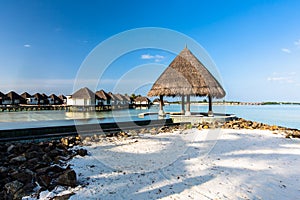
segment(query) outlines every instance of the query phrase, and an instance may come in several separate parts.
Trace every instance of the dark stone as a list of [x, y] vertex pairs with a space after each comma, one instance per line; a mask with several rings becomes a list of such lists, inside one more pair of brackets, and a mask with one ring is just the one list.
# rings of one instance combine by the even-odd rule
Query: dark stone
[[11, 177], [7, 176], [8, 177], [2, 178], [0, 180], [0, 185], [1, 187], [0, 188], [3, 188], [5, 184], [6, 184], [12, 181]]
[[61, 168], [58, 166], [52, 166], [50, 170], [49, 168], [48, 175], [51, 176], [52, 178], [56, 178], [62, 174], [65, 169]]
[[42, 152], [38, 151], [29, 151], [31, 152], [27, 152], [26, 151], [25, 156], [27, 159], [37, 158], [41, 158], [43, 154]]
[[37, 176], [37, 181], [39, 185], [45, 188], [49, 188], [51, 181], [51, 177], [47, 175], [43, 174], [44, 175]]
[[16, 180], [15, 181], [7, 183], [4, 187], [5, 187], [7, 193], [14, 194], [20, 189], [23, 187], [23, 183], [20, 182]]
[[27, 183], [22, 189], [27, 192], [32, 192], [37, 185], [36, 183]]
[[82, 156], [82, 157], [87, 155], [87, 150], [85, 149], [81, 149], [83, 148], [76, 150], [78, 155]]
[[54, 149], [52, 150], [48, 153], [46, 154], [52, 159], [60, 154], [60, 152], [58, 150]]
[[53, 197], [53, 200], [68, 200], [71, 196], [75, 194], [75, 193], [72, 192], [72, 193], [59, 196]]
[[27, 152], [33, 152], [34, 151], [39, 152], [43, 152], [42, 148], [39, 146], [35, 144], [32, 144], [28, 150], [27, 148]]
[[24, 184], [33, 182], [32, 181], [33, 177], [32, 175], [25, 172], [18, 172], [14, 174], [13, 173], [12, 178], [19, 181], [23, 183]]
[[49, 165], [45, 162], [41, 161], [37, 163], [34, 167], [34, 169], [35, 171], [41, 168], [47, 167]]
[[64, 172], [58, 177], [56, 181], [57, 183], [57, 184], [66, 186], [70, 186], [72, 187], [76, 186], [77, 180], [75, 171], [71, 169], [68, 169]]
[[45, 156], [44, 154], [42, 158], [43, 160], [44, 161], [48, 163], [51, 163], [52, 162], [52, 158], [47, 154], [45, 154]]
[[8, 171], [8, 168], [3, 166], [0, 166], [0, 174], [4, 173]]
[[7, 149], [7, 153], [11, 153], [15, 151], [13, 150], [17, 147], [16, 146], [12, 144], [13, 145], [10, 145]]
[[21, 197], [29, 196], [32, 192], [33, 191], [28, 192], [30, 191], [25, 191], [23, 188], [19, 190], [13, 195], [13, 199], [16, 200], [20, 200], [23, 198]]
[[25, 156], [21, 155], [20, 156], [14, 157], [12, 159], [11, 158], [9, 162], [14, 164], [15, 163], [25, 162], [27, 160]]

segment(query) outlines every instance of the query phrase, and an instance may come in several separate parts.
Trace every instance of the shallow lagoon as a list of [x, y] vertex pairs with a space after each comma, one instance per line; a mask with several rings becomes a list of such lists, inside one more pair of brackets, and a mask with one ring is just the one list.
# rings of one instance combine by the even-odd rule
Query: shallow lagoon
[[[76, 119], [76, 124], [80, 123], [113, 122], [128, 121], [148, 119], [154, 119], [158, 116], [147, 116], [144, 118], [139, 118], [137, 114], [144, 112], [158, 112], [158, 106], [153, 106], [149, 109], [134, 109], [118, 110], [110, 112], [94, 112], [90, 113], [78, 112], [52, 111], [35, 111], [13, 112], [4, 112], [0, 113], [0, 129], [23, 128], [49, 126], [55, 126], [70, 125], [74, 124], [74, 119]], [[300, 105], [261, 105], [257, 106], [249, 105], [229, 106], [217, 105], [213, 107], [214, 112], [236, 114], [237, 117], [241, 117], [246, 119], [269, 124], [274, 124], [287, 127], [300, 129]], [[177, 112], [181, 110], [181, 106], [174, 104], [164, 106], [165, 112]], [[192, 105], [190, 109], [194, 112], [207, 112], [207, 105]]]

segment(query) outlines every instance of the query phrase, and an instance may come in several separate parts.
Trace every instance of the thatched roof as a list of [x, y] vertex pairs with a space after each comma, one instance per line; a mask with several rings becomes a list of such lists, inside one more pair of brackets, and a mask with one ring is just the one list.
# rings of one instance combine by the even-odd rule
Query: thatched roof
[[111, 98], [113, 100], [117, 100], [122, 101], [122, 99], [121, 99], [117, 96], [111, 92], [108, 93], [108, 94]]
[[171, 63], [168, 67], [161, 75], [154, 84], [151, 89], [148, 93], [148, 96], [157, 96], [161, 95], [166, 96], [179, 96], [183, 95], [202, 96], [206, 96], [211, 95], [212, 97], [221, 98], [225, 96], [225, 92], [221, 85], [197, 58], [193, 55], [189, 49], [184, 48], [180, 53]]
[[131, 101], [129, 100], [131, 99], [128, 100], [127, 97], [126, 97], [123, 95], [118, 93], [114, 95], [120, 100], [118, 101]]
[[123, 97], [124, 97], [126, 101], [130, 102], [131, 100], [130, 95], [129, 97], [127, 94], [123, 95]]
[[99, 90], [101, 91], [98, 91], [94, 94], [96, 94], [96, 98], [103, 99], [101, 100], [106, 100], [111, 99], [111, 96], [103, 90]]
[[0, 99], [4, 98], [5, 96], [1, 91], [0, 94]]
[[57, 96], [54, 94], [50, 94], [52, 95], [48, 96], [48, 98], [52, 98], [50, 99], [61, 101], [61, 99]]
[[83, 87], [85, 88], [82, 88], [77, 91], [73, 94], [72, 93], [72, 98], [83, 99], [93, 99], [95, 98], [95, 94], [89, 89], [87, 87]]
[[21, 94], [21, 97], [25, 98], [24, 99], [33, 97], [29, 94], [30, 93], [24, 92], [25, 93]]
[[47, 96], [44, 92], [42, 95], [44, 98], [45, 99], [49, 98], [49, 96]]
[[14, 100], [19, 99], [20, 100], [24, 100], [20, 95], [13, 91], [10, 92], [5, 95], [5, 99], [10, 100]]
[[44, 100], [44, 97], [39, 93], [37, 93], [32, 96], [37, 100]]
[[62, 95], [57, 96], [62, 100], [67, 99], [66, 96]]
[[141, 96], [137, 97], [134, 99], [134, 102], [143, 102], [144, 101], [148, 103], [149, 102], [151, 102], [149, 98]]

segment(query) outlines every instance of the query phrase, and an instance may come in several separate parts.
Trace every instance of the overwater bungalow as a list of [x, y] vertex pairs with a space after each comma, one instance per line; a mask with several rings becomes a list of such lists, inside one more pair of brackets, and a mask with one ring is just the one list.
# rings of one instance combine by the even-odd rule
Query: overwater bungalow
[[61, 94], [61, 95], [58, 96], [62, 101], [65, 106], [67, 103], [67, 97]]
[[2, 105], [2, 100], [5, 96], [1, 91], [0, 93], [0, 105]]
[[118, 105], [120, 102], [121, 101], [123, 100], [121, 99], [117, 96], [111, 92], [108, 93], [108, 94], [111, 98], [111, 105], [114, 106]]
[[42, 94], [41, 94], [43, 98], [44, 102], [45, 105], [49, 104], [49, 96], [48, 96], [44, 93]]
[[59, 97], [54, 94], [52, 94], [48, 97], [48, 101], [50, 105], [62, 105], [63, 104], [63, 100], [59, 98]]
[[26, 102], [25, 99], [20, 96], [20, 95], [13, 91], [12, 91], [8, 93], [2, 98], [2, 104], [5, 105], [16, 105], [21, 104]]
[[129, 105], [132, 105], [133, 103], [133, 98], [129, 96], [126, 94], [122, 96], [127, 100], [125, 101], [129, 102]]
[[35, 93], [33, 96], [34, 98], [31, 102], [30, 104], [33, 105], [43, 105], [47, 104], [48, 99], [47, 101], [44, 97], [44, 96], [39, 93]]
[[221, 85], [202, 63], [197, 59], [187, 47], [185, 47], [160, 76], [153, 85], [151, 89], [148, 93], [148, 96], [159, 96], [160, 102], [160, 106], [159, 115], [165, 115], [163, 108], [163, 97], [166, 96], [174, 97], [177, 96], [181, 96], [182, 101], [181, 114], [188, 116], [192, 115], [191, 114], [190, 107], [190, 96], [203, 96], [208, 97], [209, 103], [208, 116], [213, 116], [212, 103], [212, 98], [223, 98], [226, 94], [224, 90]]
[[151, 104], [151, 100], [149, 98], [141, 96], [135, 98], [133, 104], [134, 102], [135, 107], [149, 107]]
[[34, 103], [34, 97], [28, 93], [26, 92], [25, 92], [21, 94], [21, 96], [24, 100], [25, 98], [26, 104], [30, 104], [28, 105], [32, 104], [33, 101]]
[[128, 106], [129, 105], [129, 101], [128, 100], [124, 95], [118, 93], [114, 95], [119, 99], [119, 105], [127, 105]]
[[91, 90], [86, 87], [80, 89], [71, 95], [72, 101], [72, 106], [95, 106], [95, 93], [91, 91]]
[[103, 106], [110, 106], [111, 104], [111, 96], [103, 90], [100, 90], [95, 93], [96, 97], [96, 105]]

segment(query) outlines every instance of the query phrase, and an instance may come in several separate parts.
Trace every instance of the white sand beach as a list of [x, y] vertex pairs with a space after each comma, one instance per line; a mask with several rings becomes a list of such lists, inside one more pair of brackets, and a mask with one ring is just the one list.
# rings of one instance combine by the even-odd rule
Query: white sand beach
[[298, 199], [300, 192], [300, 139], [288, 139], [279, 134], [274, 134], [270, 131], [254, 130], [232, 130], [228, 129], [206, 130], [189, 129], [172, 133], [161, 133], [157, 135], [146, 134], [137, 136], [133, 138], [122, 138], [118, 140], [113, 138], [85, 147], [90, 155], [83, 157], [78, 156], [69, 162], [77, 174], [80, 185], [75, 188], [64, 189], [60, 187], [56, 191], [48, 192], [42, 192], [40, 198], [45, 199], [72, 192], [76, 193], [70, 199], [231, 199], [281, 199]]

